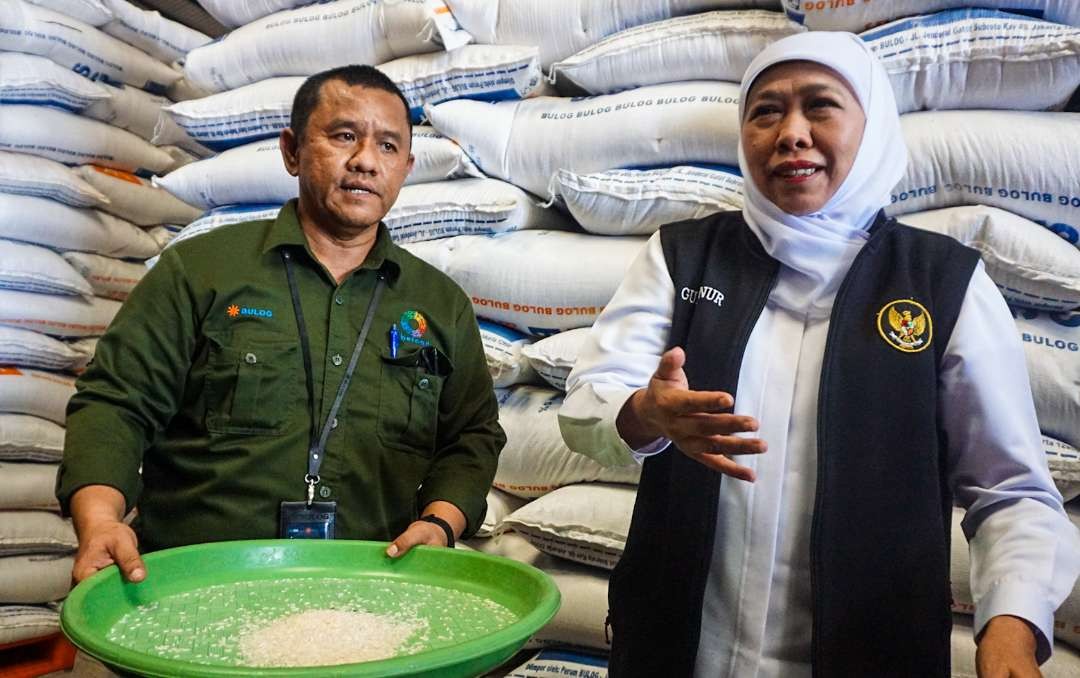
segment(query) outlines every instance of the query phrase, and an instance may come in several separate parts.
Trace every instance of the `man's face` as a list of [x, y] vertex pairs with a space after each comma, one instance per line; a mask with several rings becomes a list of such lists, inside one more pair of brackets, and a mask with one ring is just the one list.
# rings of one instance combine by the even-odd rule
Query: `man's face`
[[289, 128], [282, 132], [280, 142], [285, 164], [291, 175], [298, 176], [300, 215], [316, 227], [339, 237], [354, 235], [378, 223], [391, 208], [413, 164], [407, 113], [400, 99], [390, 92], [361, 86], [351, 86], [340, 80], [330, 80], [321, 86], [317, 105], [308, 119], [302, 138], [297, 138]]

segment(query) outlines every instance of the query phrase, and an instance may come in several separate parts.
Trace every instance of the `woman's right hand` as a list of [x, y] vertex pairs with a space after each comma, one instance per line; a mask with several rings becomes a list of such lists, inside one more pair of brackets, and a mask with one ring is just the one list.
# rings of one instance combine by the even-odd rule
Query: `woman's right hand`
[[758, 438], [739, 437], [733, 434], [757, 431], [758, 423], [753, 417], [724, 413], [733, 406], [733, 397], [726, 392], [691, 391], [683, 368], [686, 359], [684, 351], [677, 347], [663, 354], [660, 364], [646, 387], [635, 392], [620, 411], [616, 423], [620, 435], [631, 447], [638, 449], [660, 438], [670, 439], [683, 453], [702, 464], [726, 475], [751, 482], [756, 478], [753, 470], [737, 464], [730, 456], [762, 453], [767, 450], [766, 442]]

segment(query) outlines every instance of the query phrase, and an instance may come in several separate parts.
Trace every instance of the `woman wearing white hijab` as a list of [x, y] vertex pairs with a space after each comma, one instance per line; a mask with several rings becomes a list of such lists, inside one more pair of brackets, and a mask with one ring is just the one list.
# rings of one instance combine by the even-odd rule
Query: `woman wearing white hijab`
[[804, 33], [775, 42], [751, 63], [742, 85], [740, 163], [745, 181], [745, 210], [664, 227], [654, 236], [595, 325], [569, 380], [559, 423], [569, 447], [607, 464], [645, 463], [626, 550], [610, 581], [611, 676], [813, 677], [949, 676], [949, 522], [953, 502], [967, 509], [963, 524], [971, 549], [981, 676], [1035, 676], [1052, 649], [1053, 614], [1080, 572], [1080, 535], [1067, 519], [1046, 467], [1022, 351], [1009, 311], [973, 251], [950, 239], [904, 227], [881, 213], [908, 160], [892, 92], [882, 67], [858, 38], [846, 33]]

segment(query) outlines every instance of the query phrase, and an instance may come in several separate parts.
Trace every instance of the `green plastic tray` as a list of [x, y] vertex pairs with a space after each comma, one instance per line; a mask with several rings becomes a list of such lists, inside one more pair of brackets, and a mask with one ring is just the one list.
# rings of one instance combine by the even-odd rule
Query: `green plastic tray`
[[[512, 560], [469, 551], [418, 546], [396, 561], [385, 556], [386, 543], [361, 541], [261, 540], [211, 543], [166, 550], [145, 555], [148, 577], [138, 585], [124, 581], [113, 565], [77, 585], [64, 603], [60, 626], [69, 639], [83, 651], [119, 671], [144, 676], [188, 676], [192, 678], [226, 676], [407, 676], [456, 677], [477, 676], [509, 659], [527, 639], [551, 619], [559, 608], [560, 595], [552, 579], [538, 569]], [[202, 663], [168, 658], [155, 651], [154, 642], [144, 639], [119, 643], [109, 639], [110, 632], [127, 613], [183, 593], [182, 599], [201, 599], [204, 591], [266, 587], [266, 583], [294, 579], [361, 579], [403, 582], [402, 591], [412, 591], [410, 584], [422, 584], [476, 595], [508, 608], [517, 620], [491, 633], [478, 633], [458, 643], [383, 660], [331, 666], [292, 668], [262, 668]], [[202, 631], [198, 617], [186, 616], [169, 620], [173, 627], [161, 631], [198, 637]], [[446, 619], [447, 607], [428, 606], [426, 600], [411, 600], [435, 628]], [[455, 623], [470, 628], [468, 619], [457, 619]], [[206, 600], [220, 600], [210, 592]], [[272, 607], [276, 601], [258, 601]]]

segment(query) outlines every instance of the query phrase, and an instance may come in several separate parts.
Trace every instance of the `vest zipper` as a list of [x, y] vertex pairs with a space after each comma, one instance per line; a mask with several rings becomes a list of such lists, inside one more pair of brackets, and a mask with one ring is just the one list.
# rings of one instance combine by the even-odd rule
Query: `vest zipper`
[[811, 658], [812, 677], [821, 678], [819, 639], [818, 631], [821, 627], [821, 606], [818, 582], [821, 578], [818, 534], [820, 529], [821, 513], [823, 501], [822, 486], [824, 475], [825, 428], [822, 424], [825, 418], [826, 407], [824, 397], [827, 378], [833, 359], [830, 349], [834, 342], [835, 333], [839, 324], [835, 322], [838, 309], [842, 308], [842, 301], [849, 286], [853, 271], [868, 257], [866, 253], [874, 241], [891, 231], [891, 220], [882, 221], [882, 215], [879, 211], [876, 224], [877, 228], [871, 227], [871, 238], [857, 254], [837, 291], [830, 317], [830, 325], [825, 346], [823, 366], [819, 382], [817, 428], [817, 477], [815, 483], [815, 497], [810, 540], [811, 570], [810, 575], [812, 599]]

